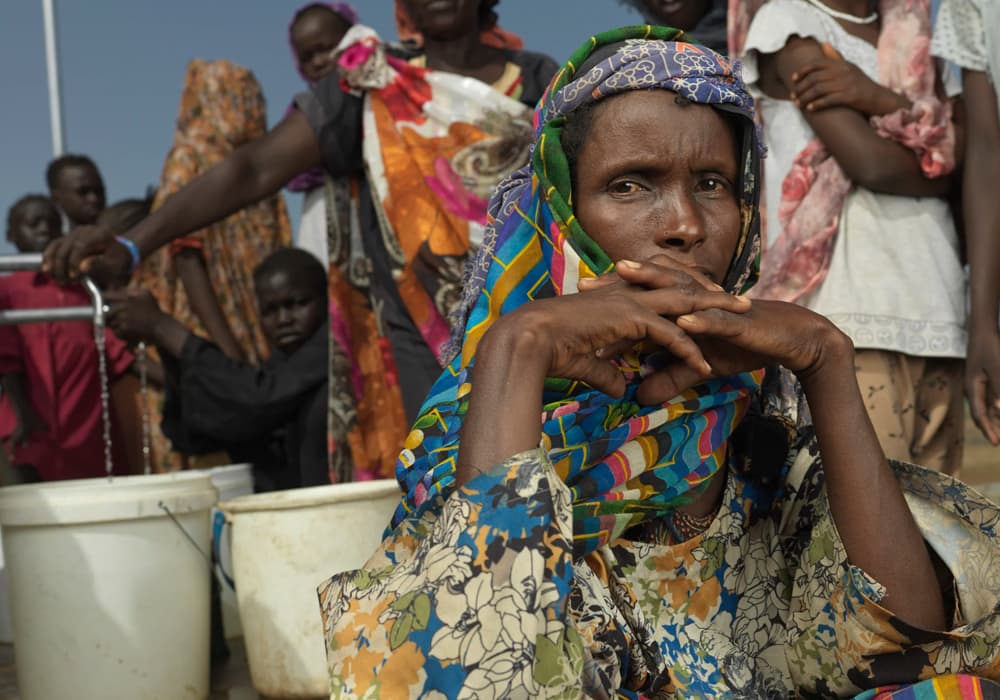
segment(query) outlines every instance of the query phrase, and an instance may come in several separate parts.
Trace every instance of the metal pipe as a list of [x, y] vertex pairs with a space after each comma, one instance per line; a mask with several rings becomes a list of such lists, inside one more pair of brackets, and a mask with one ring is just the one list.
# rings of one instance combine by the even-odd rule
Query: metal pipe
[[88, 277], [83, 277], [83, 284], [91, 299], [92, 303], [91, 311], [94, 324], [103, 331], [105, 324], [105, 314], [107, 310], [103, 302], [102, 294], [100, 289], [94, 281]]
[[8, 309], [0, 310], [0, 325], [11, 325], [41, 322], [83, 320], [92, 321], [94, 317], [94, 309], [89, 306], [79, 306], [77, 307], [41, 308], [33, 309]]
[[[102, 292], [93, 280], [85, 276], [81, 281], [91, 300], [91, 306], [21, 309], [8, 309], [0, 310], [0, 325], [13, 325], [27, 323], [77, 320], [90, 320], [100, 328], [104, 327], [106, 310], [104, 305]], [[41, 269], [43, 257], [39, 252], [34, 254], [0, 255], [0, 272], [29, 271], [36, 271]]]
[[64, 146], [64, 127], [61, 104], [61, 94], [56, 17], [55, 0], [42, 0], [44, 32], [48, 86], [53, 157], [58, 157], [63, 154]]
[[0, 272], [31, 271], [39, 271], [42, 265], [43, 255], [40, 253], [28, 253], [30, 254], [0, 255]]

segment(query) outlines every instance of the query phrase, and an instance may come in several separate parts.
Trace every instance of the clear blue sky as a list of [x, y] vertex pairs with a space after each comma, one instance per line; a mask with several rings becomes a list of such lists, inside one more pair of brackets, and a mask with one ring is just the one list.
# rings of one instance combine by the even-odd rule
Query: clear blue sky
[[[226, 58], [251, 68], [262, 84], [268, 101], [270, 124], [279, 119], [292, 96], [302, 88], [286, 42], [288, 20], [301, 1], [280, 0], [56, 0], [66, 149], [93, 156], [105, 176], [109, 203], [125, 197], [141, 196], [147, 185], [156, 185], [163, 159], [171, 143], [175, 117], [187, 61], [192, 58]], [[0, 135], [0, 199], [5, 233], [7, 207], [23, 193], [45, 191], [44, 168], [52, 156], [49, 120], [41, 0], [1, 0], [0, 5], [0, 91], [3, 101]], [[548, 53], [561, 63], [591, 33], [639, 21], [638, 15], [613, 0], [503, 0], [498, 8], [502, 26], [523, 35], [527, 48]], [[395, 38], [392, 0], [355, 0], [363, 20], [385, 37]], [[290, 210], [297, 219], [298, 202], [290, 202]]]

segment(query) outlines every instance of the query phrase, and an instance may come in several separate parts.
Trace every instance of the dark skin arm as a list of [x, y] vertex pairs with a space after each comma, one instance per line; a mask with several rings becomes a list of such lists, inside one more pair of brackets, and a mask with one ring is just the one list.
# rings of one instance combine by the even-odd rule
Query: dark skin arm
[[[880, 193], [917, 197], [946, 195], [951, 187], [950, 177], [930, 179], [923, 175], [916, 155], [908, 148], [879, 136], [869, 123], [865, 115], [853, 108], [838, 105], [822, 109], [804, 110], [803, 115], [811, 128], [833, 156], [852, 182], [861, 187]], [[790, 99], [795, 89], [795, 76], [805, 68], [825, 59], [821, 45], [814, 40], [794, 37], [776, 54], [762, 55], [760, 61], [762, 90], [775, 99]]]
[[[302, 113], [295, 111], [288, 115], [268, 134], [237, 149], [222, 162], [194, 180], [171, 197], [159, 208], [127, 234], [144, 257], [172, 240], [201, 229], [251, 204], [277, 192], [296, 174], [320, 164], [320, 149], [315, 134]], [[43, 269], [61, 282], [75, 281], [84, 271], [102, 283], [126, 275], [131, 261], [127, 249], [102, 229], [94, 227], [80, 227], [49, 245], [45, 252]]]
[[1000, 333], [998, 329], [998, 314], [1000, 310], [1000, 209], [996, 205], [996, 185], [1000, 180], [1000, 124], [994, 87], [985, 72], [963, 71], [967, 141], [968, 147], [964, 163], [963, 209], [965, 214], [966, 238], [971, 274], [971, 308], [966, 369], [966, 391], [973, 419], [984, 435], [994, 445], [1000, 445]]
[[204, 258], [199, 251], [192, 249], [185, 249], [178, 252], [173, 258], [174, 267], [184, 287], [190, 306], [207, 331], [211, 340], [231, 359], [241, 361], [245, 359], [243, 351], [232, 330], [212, 286]]
[[[639, 398], [647, 403], [661, 402], [703, 379], [709, 371], [724, 375], [777, 362], [797, 373], [809, 399], [823, 460], [831, 511], [850, 560], [885, 586], [888, 593], [882, 604], [908, 623], [930, 629], [944, 629], [945, 619], [940, 592], [928, 552], [870, 424], [854, 375], [852, 342], [824, 318], [792, 303], [755, 301], [752, 308], [713, 308], [717, 293], [681, 294], [674, 307], [705, 308], [681, 313], [674, 321], [646, 322], [646, 311], [659, 317], [667, 303], [665, 296], [655, 305], [638, 290], [670, 290], [676, 275], [649, 261], [634, 269], [619, 263], [616, 282], [607, 286], [586, 285], [581, 294], [530, 303], [498, 321], [481, 341], [473, 374], [474, 389], [462, 435], [457, 478], [459, 484], [516, 453], [538, 447], [541, 435], [538, 415], [545, 376], [575, 377], [616, 396], [625, 388], [621, 377], [604, 358], [600, 349], [634, 341], [638, 333], [671, 350], [681, 359], [676, 366], [645, 378]], [[707, 357], [711, 371], [702, 363]]]
[[119, 338], [130, 343], [144, 342], [155, 345], [163, 356], [179, 360], [190, 332], [184, 325], [161, 310], [150, 293], [146, 290], [128, 289], [108, 293], [104, 298], [110, 309], [107, 318], [108, 325]]

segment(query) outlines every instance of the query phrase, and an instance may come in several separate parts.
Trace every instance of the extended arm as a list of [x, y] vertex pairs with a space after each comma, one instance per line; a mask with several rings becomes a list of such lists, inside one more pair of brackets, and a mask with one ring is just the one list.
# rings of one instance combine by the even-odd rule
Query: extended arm
[[[127, 234], [144, 257], [172, 240], [201, 229], [249, 205], [277, 192], [297, 173], [320, 164], [320, 146], [305, 116], [298, 110], [288, 115], [268, 134], [237, 149], [223, 161], [181, 189]], [[45, 269], [61, 281], [78, 278], [83, 260], [103, 254], [100, 259], [88, 260], [87, 272], [99, 278], [115, 279], [128, 270], [131, 258], [124, 246], [114, 244], [105, 231], [85, 226], [50, 244], [45, 253]]]

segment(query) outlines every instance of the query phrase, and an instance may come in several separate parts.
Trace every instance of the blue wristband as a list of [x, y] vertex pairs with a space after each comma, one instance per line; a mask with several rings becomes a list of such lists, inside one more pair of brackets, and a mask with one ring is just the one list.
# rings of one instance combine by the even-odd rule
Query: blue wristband
[[131, 259], [131, 264], [129, 270], [129, 274], [131, 274], [136, 270], [140, 263], [141, 257], [139, 250], [136, 244], [128, 238], [121, 236], [116, 236], [115, 240], [122, 245], [129, 251]]

